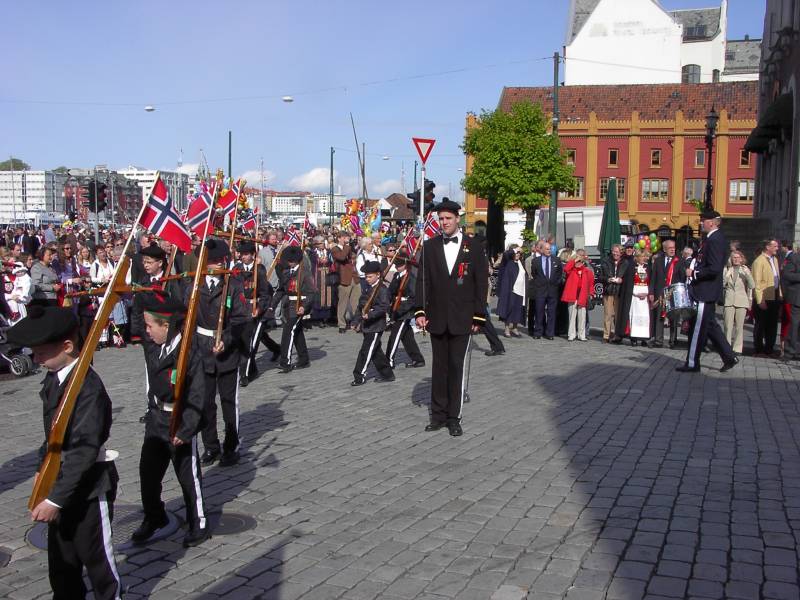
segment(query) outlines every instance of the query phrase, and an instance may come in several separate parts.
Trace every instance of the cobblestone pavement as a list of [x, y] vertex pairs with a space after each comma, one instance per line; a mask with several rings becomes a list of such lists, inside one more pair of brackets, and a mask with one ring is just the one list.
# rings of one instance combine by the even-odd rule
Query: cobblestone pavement
[[[324, 328], [308, 335], [313, 368], [283, 376], [262, 356], [262, 378], [241, 391], [241, 420], [246, 452], [243, 462], [234, 468], [213, 467], [204, 474], [208, 510], [252, 516], [256, 526], [239, 534], [217, 535], [200, 547], [183, 550], [180, 531], [145, 548], [117, 550], [127, 598], [412, 599], [530, 599], [799, 598], [797, 542], [800, 531], [800, 457], [798, 453], [798, 367], [746, 356], [731, 373], [719, 374], [719, 357], [709, 354], [702, 374], [679, 375], [673, 371], [684, 352], [563, 341], [509, 340], [506, 356], [487, 358], [484, 338], [476, 338], [463, 438], [451, 438], [445, 430], [426, 434], [427, 409], [411, 402], [428, 400], [431, 369], [398, 369], [395, 383], [349, 387], [359, 338]], [[42, 433], [37, 376], [0, 383], [6, 418], [0, 424], [0, 546], [11, 554], [9, 565], [0, 568], [0, 597], [22, 600], [47, 596], [46, 554], [25, 542], [30, 525], [25, 508]], [[138, 421], [144, 407], [141, 349], [101, 350], [96, 362], [115, 404], [111, 448], [119, 450], [120, 490], [117, 505], [138, 505], [138, 457], [143, 427]], [[180, 493], [173, 474], [168, 472], [163, 493], [170, 509], [182, 515]], [[429, 343], [420, 337], [423, 352], [429, 356]]]

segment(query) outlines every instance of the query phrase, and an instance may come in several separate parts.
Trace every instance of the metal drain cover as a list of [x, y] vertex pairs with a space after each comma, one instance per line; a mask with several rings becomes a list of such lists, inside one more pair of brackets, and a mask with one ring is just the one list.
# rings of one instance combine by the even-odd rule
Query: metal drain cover
[[[144, 517], [141, 507], [137, 505], [120, 504], [114, 506], [114, 518], [112, 523], [113, 543], [116, 550], [124, 550], [132, 547], [131, 536], [141, 523]], [[26, 542], [35, 548], [43, 550], [47, 550], [47, 538], [48, 526], [44, 523], [37, 523], [26, 534]], [[143, 545], [145, 546], [149, 544], [166, 538], [174, 534], [181, 527], [181, 520], [173, 513], [167, 510], [168, 525], [160, 529]]]
[[257, 526], [257, 520], [246, 514], [231, 512], [216, 512], [214, 513], [209, 513], [208, 517], [211, 530], [214, 535], [232, 535], [244, 532], [253, 529]]
[[10, 560], [11, 556], [11, 552], [3, 547], [0, 551], [0, 568], [7, 566]]

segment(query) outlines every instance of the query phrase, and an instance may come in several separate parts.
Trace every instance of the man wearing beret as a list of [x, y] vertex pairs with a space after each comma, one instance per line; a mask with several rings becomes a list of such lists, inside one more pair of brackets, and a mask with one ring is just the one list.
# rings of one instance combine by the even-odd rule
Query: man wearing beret
[[701, 245], [693, 268], [686, 268], [686, 277], [691, 279], [689, 290], [691, 298], [697, 302], [697, 315], [693, 318], [689, 338], [689, 346], [686, 363], [675, 369], [680, 372], [699, 372], [701, 353], [710, 338], [722, 359], [723, 365], [720, 371], [725, 373], [739, 363], [716, 318], [716, 303], [723, 298], [723, 270], [725, 266], [729, 249], [729, 245], [719, 227], [721, 221], [720, 214], [713, 210], [707, 210], [700, 214], [701, 226], [707, 234]]
[[[240, 360], [240, 342], [243, 330], [250, 318], [246, 311], [246, 303], [241, 282], [232, 276], [229, 280], [227, 296], [223, 298], [224, 276], [207, 274], [201, 282], [197, 309], [196, 338], [205, 376], [205, 415], [206, 425], [201, 434], [205, 449], [201, 459], [203, 464], [211, 464], [220, 458], [220, 466], [230, 466], [239, 462], [239, 443], [238, 369]], [[222, 240], [212, 238], [206, 240], [207, 254], [207, 267], [211, 270], [224, 268], [230, 254], [227, 244]], [[217, 417], [216, 396], [218, 390], [225, 429], [225, 437], [221, 449], [217, 429]], [[221, 340], [216, 343], [216, 334], [221, 306], [224, 301], [225, 307]], [[184, 304], [188, 305], [192, 286], [184, 288]]]
[[435, 209], [438, 213], [442, 234], [424, 242], [420, 262], [421, 273], [417, 281], [415, 318], [417, 325], [430, 333], [433, 359], [432, 372], [430, 419], [425, 431], [435, 431], [446, 426], [451, 436], [460, 436], [463, 432], [460, 424], [464, 397], [463, 381], [467, 350], [471, 334], [477, 332], [486, 320], [486, 299], [488, 291], [488, 264], [485, 254], [477, 242], [460, 231], [458, 222], [461, 205], [444, 199]]
[[[144, 272], [138, 279], [132, 279], [133, 283], [143, 286], [161, 288], [169, 295], [180, 300], [182, 298], [181, 285], [176, 279], [163, 283], [162, 278], [166, 276], [167, 256], [163, 249], [157, 245], [144, 246], [140, 253], [142, 265]], [[135, 293], [131, 313], [131, 335], [134, 340], [139, 340], [145, 345], [149, 342], [145, 330], [142, 306], [142, 295], [148, 292]]]
[[[98, 374], [90, 367], [85, 375], [67, 426], [61, 452], [60, 471], [48, 496], [31, 511], [32, 520], [48, 523], [48, 562], [50, 583], [56, 600], [69, 600], [85, 597], [87, 592], [83, 579], [84, 566], [92, 585], [95, 599], [119, 599], [121, 592], [120, 579], [116, 566], [111, 543], [111, 519], [118, 481], [117, 470], [104, 445], [109, 436], [112, 419], [111, 401]], [[80, 345], [77, 320], [70, 308], [33, 306], [29, 308], [28, 315], [7, 332], [8, 342], [32, 348], [35, 361], [48, 369], [40, 395], [43, 401], [44, 441], [39, 453], [41, 461], [46, 455], [52, 422], [80, 354]]]
[[412, 272], [411, 258], [404, 252], [399, 252], [394, 263], [397, 268], [397, 273], [389, 285], [390, 311], [391, 328], [386, 353], [390, 365], [393, 369], [395, 365], [395, 356], [401, 342], [411, 362], [406, 364], [407, 367], [419, 368], [425, 366], [425, 361], [416, 342], [411, 326], [415, 303], [416, 278]]
[[[353, 371], [354, 379], [351, 385], [356, 386], [363, 385], [366, 381], [366, 374], [371, 361], [381, 376], [376, 381], [383, 382], [390, 382], [395, 380], [392, 368], [381, 346], [381, 336], [386, 327], [386, 317], [390, 307], [390, 299], [388, 289], [380, 281], [382, 268], [378, 261], [367, 261], [362, 268], [368, 288], [360, 295], [354, 326], [362, 331], [363, 337], [362, 345]], [[371, 306], [367, 306], [372, 297]]]

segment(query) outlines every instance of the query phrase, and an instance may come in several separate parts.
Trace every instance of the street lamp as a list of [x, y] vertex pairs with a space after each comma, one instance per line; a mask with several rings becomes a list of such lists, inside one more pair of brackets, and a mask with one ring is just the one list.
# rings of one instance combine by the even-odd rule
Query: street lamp
[[711, 110], [706, 118], [706, 133], [705, 140], [707, 151], [707, 171], [706, 192], [704, 206], [704, 211], [709, 211], [713, 210], [713, 201], [712, 197], [713, 191], [712, 175], [713, 153], [713, 148], [719, 116], [712, 104]]

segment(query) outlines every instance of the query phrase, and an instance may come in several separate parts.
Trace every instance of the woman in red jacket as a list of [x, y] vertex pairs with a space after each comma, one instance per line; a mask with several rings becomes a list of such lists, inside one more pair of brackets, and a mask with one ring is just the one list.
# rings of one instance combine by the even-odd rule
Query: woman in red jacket
[[587, 266], [586, 253], [584, 249], [578, 249], [575, 258], [569, 261], [564, 268], [566, 280], [561, 300], [568, 304], [569, 314], [568, 340], [573, 342], [576, 338], [582, 341], [587, 341], [586, 334], [586, 315], [588, 300], [594, 286], [594, 274], [591, 268]]

